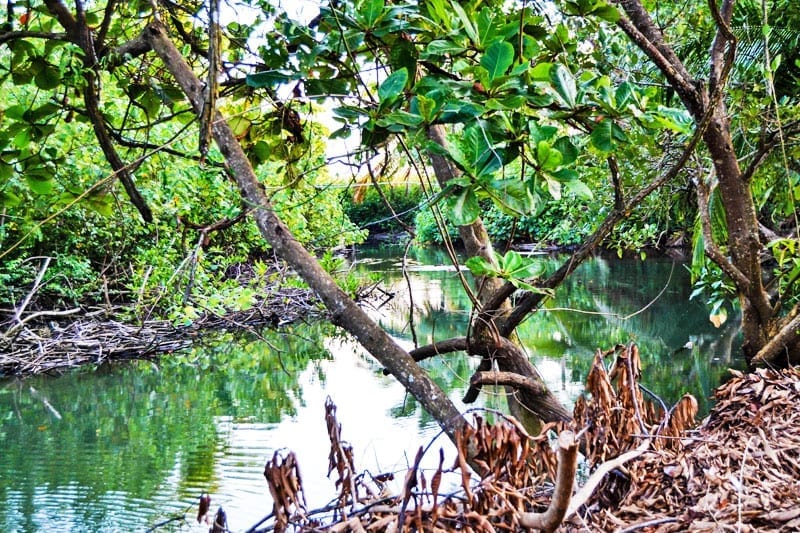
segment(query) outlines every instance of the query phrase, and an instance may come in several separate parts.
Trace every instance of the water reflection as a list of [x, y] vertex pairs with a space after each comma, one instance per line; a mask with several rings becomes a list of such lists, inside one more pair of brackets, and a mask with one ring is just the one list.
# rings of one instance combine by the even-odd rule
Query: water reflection
[[[359, 347], [324, 324], [294, 326], [277, 334], [264, 331], [262, 338], [223, 335], [188, 352], [165, 359], [159, 367], [148, 364], [108, 366], [55, 378], [42, 377], [0, 384], [0, 528], [10, 531], [140, 531], [174, 514], [187, 514], [182, 530], [208, 531], [194, 523], [195, 502], [202, 491], [212, 494], [212, 509], [224, 505], [232, 531], [242, 531], [269, 513], [271, 505], [262, 473], [265, 462], [278, 450], [286, 448], [297, 453], [311, 509], [323, 505], [335, 494], [334, 482], [326, 478], [328, 446], [323, 405], [329, 395], [337, 405], [344, 438], [353, 444], [356, 466], [373, 472], [404, 471], [418, 445], [428, 445], [439, 433], [437, 425]], [[687, 301], [686, 269], [669, 261], [627, 262], [597, 259], [584, 266], [559, 292], [549, 308], [528, 319], [520, 329], [521, 338], [541, 372], [564, 401], [571, 402], [580, 391], [593, 351], [620, 342], [636, 341], [642, 347], [645, 383], [667, 401], [674, 401], [687, 389], [699, 396], [701, 404], [731, 364], [736, 329], [716, 330], [708, 323], [703, 307]], [[379, 273], [396, 297], [372, 313], [408, 347], [463, 334], [469, 321], [469, 302], [460, 289], [461, 280], [442, 252], [414, 251], [408, 273], [414, 288], [411, 300], [396, 250], [360, 250], [356, 268]], [[459, 354], [424, 362], [434, 379], [464, 408], [459, 399], [477, 362]], [[502, 393], [489, 391], [480, 405], [502, 409]], [[435, 443], [453, 456], [448, 442], [440, 437]], [[691, 340], [692, 348], [680, 349]]]

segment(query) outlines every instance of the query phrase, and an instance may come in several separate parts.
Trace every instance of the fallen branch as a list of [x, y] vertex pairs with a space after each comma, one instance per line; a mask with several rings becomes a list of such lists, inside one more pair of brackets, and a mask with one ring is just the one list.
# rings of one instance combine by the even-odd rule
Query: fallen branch
[[615, 458], [604, 462], [598, 467], [572, 499], [565, 515], [565, 519], [571, 516], [590, 499], [595, 490], [600, 484], [606, 475], [613, 470], [619, 468], [627, 462], [643, 454], [650, 447], [651, 439], [646, 439], [635, 449], [622, 454]]
[[21, 316], [31, 299], [38, 289], [41, 283], [43, 277], [52, 259], [51, 257], [44, 257], [44, 259], [30, 291], [15, 312], [13, 319], [14, 322], [19, 322]]

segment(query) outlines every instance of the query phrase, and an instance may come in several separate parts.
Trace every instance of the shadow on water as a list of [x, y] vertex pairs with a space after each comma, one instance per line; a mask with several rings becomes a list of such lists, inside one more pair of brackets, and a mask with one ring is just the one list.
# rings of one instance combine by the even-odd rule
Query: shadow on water
[[[187, 513], [183, 531], [208, 531], [194, 522], [197, 497], [203, 492], [211, 493], [213, 510], [223, 504], [233, 531], [242, 531], [270, 512], [271, 505], [262, 473], [265, 461], [284, 447], [297, 453], [311, 509], [325, 504], [335, 492], [334, 482], [326, 478], [328, 446], [323, 407], [327, 395], [336, 402], [344, 438], [353, 444], [357, 468], [378, 472], [403, 472], [417, 447], [431, 443], [439, 433], [437, 425], [358, 347], [327, 324], [298, 324], [279, 332], [262, 332], [263, 337], [220, 335], [188, 351], [164, 358], [159, 366], [143, 363], [87, 369], [56, 378], [41, 377], [0, 383], [0, 527], [7, 531], [140, 531], [172, 515]], [[670, 403], [687, 390], [695, 394], [706, 411], [710, 393], [731, 366], [738, 367], [736, 325], [714, 329], [702, 305], [688, 301], [688, 274], [683, 266], [668, 260], [627, 261], [595, 259], [585, 265], [559, 291], [555, 300], [520, 326], [520, 337], [547, 381], [565, 403], [570, 403], [579, 395], [594, 350], [634, 341], [641, 347], [644, 370], [643, 383]], [[379, 273], [387, 289], [396, 293], [395, 298], [371, 313], [407, 347], [464, 334], [469, 320], [469, 302], [460, 289], [460, 279], [441, 250], [415, 250], [407, 272], [412, 281], [414, 320], [409, 321], [409, 293], [396, 248], [360, 250], [354, 268], [361, 272]], [[424, 362], [429, 372], [462, 409], [469, 408], [459, 402], [476, 362], [461, 353]], [[500, 392], [487, 391], [479, 406], [502, 409], [505, 403]], [[452, 456], [449, 442], [440, 437], [434, 442]]]

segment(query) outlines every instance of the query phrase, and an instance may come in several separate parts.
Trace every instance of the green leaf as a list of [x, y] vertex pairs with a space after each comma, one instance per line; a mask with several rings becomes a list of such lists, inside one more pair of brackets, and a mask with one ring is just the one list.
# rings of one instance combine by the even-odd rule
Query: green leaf
[[48, 65], [34, 76], [34, 82], [39, 89], [48, 90], [58, 87], [61, 81], [61, 75], [59, 70], [49, 65]]
[[597, 16], [605, 21], [613, 24], [617, 22], [620, 18], [620, 14], [616, 7], [611, 5], [601, 5], [593, 10], [590, 14]]
[[568, 192], [583, 200], [593, 200], [593, 194], [591, 190], [585, 183], [581, 181], [576, 179], [565, 182], [565, 187]]
[[534, 81], [550, 81], [551, 77], [551, 72], [553, 69], [553, 64], [546, 62], [540, 62], [535, 65], [530, 71], [531, 79]]
[[575, 161], [579, 155], [578, 150], [568, 137], [564, 136], [558, 139], [552, 146], [561, 153], [562, 157], [561, 165], [568, 165]]
[[294, 76], [281, 72], [273, 70], [246, 75], [246, 84], [251, 87], [258, 88], [269, 87], [273, 87], [283, 83], [286, 83], [294, 78]]
[[489, 75], [489, 81], [492, 81], [504, 75], [513, 62], [514, 58], [514, 50], [512, 45], [506, 42], [496, 42], [489, 46], [480, 61], [481, 66], [487, 70]]
[[455, 195], [447, 197], [446, 202], [448, 209], [449, 218], [453, 224], [459, 226], [468, 225], [474, 222], [480, 215], [480, 208], [478, 200], [472, 188], [466, 187], [458, 191]]
[[479, 40], [475, 27], [462, 6], [455, 0], [451, 0], [451, 6], [459, 18], [467, 35], [474, 44], [479, 45]]
[[13, 193], [4, 191], [0, 191], [0, 206], [7, 207], [14, 207], [18, 206], [21, 202], [21, 198]]
[[465, 263], [465, 265], [475, 277], [490, 276], [496, 276], [498, 272], [496, 268], [485, 258], [478, 256], [472, 256]]
[[385, 102], [396, 98], [403, 90], [408, 80], [408, 71], [405, 67], [389, 75], [380, 86], [378, 90], [378, 94], [380, 102]]
[[40, 195], [49, 195], [53, 192], [54, 186], [54, 182], [51, 177], [35, 174], [26, 174], [26, 180], [31, 191]]
[[611, 152], [616, 150], [620, 143], [627, 141], [627, 137], [624, 132], [612, 119], [604, 118], [600, 123], [595, 126], [590, 136], [592, 144], [599, 150], [605, 152]]
[[556, 92], [560, 97], [565, 105], [569, 108], [574, 108], [576, 103], [577, 88], [575, 79], [571, 72], [564, 65], [558, 64], [551, 73], [551, 83]]
[[241, 117], [234, 117], [228, 120], [229, 125], [232, 131], [237, 138], [240, 138], [247, 134], [252, 124], [248, 119]]
[[430, 42], [427, 46], [424, 52], [426, 56], [437, 55], [457, 55], [464, 52], [465, 48], [447, 40], [438, 39]]
[[550, 171], [554, 170], [560, 166], [563, 158], [561, 154], [558, 150], [553, 148], [545, 141], [540, 141], [537, 145], [537, 160], [541, 169], [543, 170]]
[[358, 12], [358, 16], [363, 24], [365, 29], [372, 29], [382, 14], [385, 6], [384, 0], [367, 0], [361, 7]]
[[377, 121], [377, 125], [385, 127], [389, 127], [393, 125], [397, 125], [405, 127], [417, 127], [423, 122], [423, 118], [421, 116], [404, 111], [398, 110], [390, 113]]
[[347, 80], [339, 78], [331, 78], [329, 79], [309, 79], [304, 81], [305, 92], [309, 96], [326, 96], [340, 94], [347, 94], [351, 83]]

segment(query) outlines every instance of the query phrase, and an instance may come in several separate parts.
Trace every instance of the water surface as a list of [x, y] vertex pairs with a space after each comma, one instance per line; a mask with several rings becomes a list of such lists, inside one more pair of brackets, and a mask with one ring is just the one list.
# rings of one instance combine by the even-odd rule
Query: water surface
[[[354, 343], [325, 324], [298, 324], [281, 331], [241, 336], [223, 334], [155, 364], [109, 365], [59, 376], [0, 382], [0, 527], [7, 531], [142, 531], [169, 517], [185, 515], [186, 519], [161, 530], [208, 531], [193, 521], [198, 496], [205, 491], [212, 496], [212, 508], [223, 505], [232, 531], [244, 531], [271, 511], [271, 503], [263, 476], [264, 463], [277, 451], [292, 450], [298, 458], [310, 509], [322, 506], [335, 496], [334, 482], [326, 478], [329, 446], [323, 408], [327, 396], [335, 402], [344, 438], [353, 445], [357, 467], [375, 473], [395, 471], [400, 479], [418, 446], [433, 443], [452, 457], [452, 448], [426, 413]], [[624, 261], [597, 258], [588, 263], [559, 290], [555, 299], [521, 326], [520, 337], [553, 391], [568, 405], [579, 395], [594, 350], [634, 341], [641, 346], [645, 384], [668, 402], [675, 402], [686, 389], [696, 395], [707, 410], [709, 395], [730, 366], [742, 366], [735, 358], [736, 327], [713, 328], [702, 305], [688, 301], [688, 275], [684, 267], [670, 260]], [[459, 289], [461, 280], [440, 251], [414, 251], [406, 273], [414, 287], [411, 301], [397, 249], [361, 250], [354, 269], [379, 275], [394, 299], [371, 313], [407, 347], [464, 334], [470, 304]], [[464, 410], [472, 407], [459, 402], [476, 362], [461, 354], [424, 362], [432, 376]], [[504, 408], [502, 392], [488, 390], [476, 407]]]

